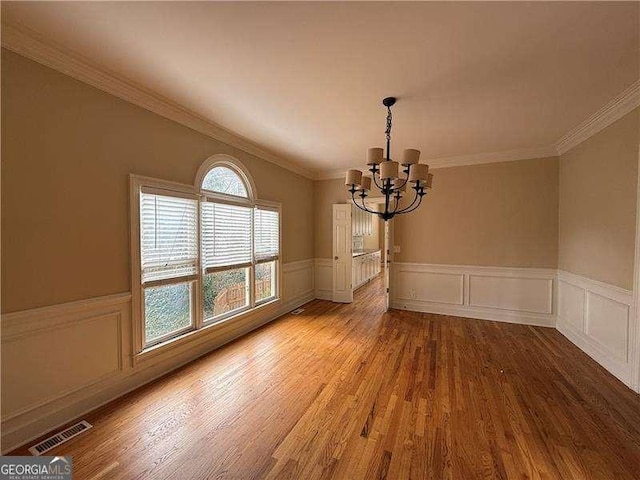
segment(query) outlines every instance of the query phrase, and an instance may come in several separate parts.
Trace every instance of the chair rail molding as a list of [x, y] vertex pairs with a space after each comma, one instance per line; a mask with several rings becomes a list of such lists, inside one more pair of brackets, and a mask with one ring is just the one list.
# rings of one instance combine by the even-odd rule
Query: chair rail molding
[[636, 347], [634, 335], [636, 319], [634, 313], [634, 295], [631, 291], [568, 272], [559, 270], [558, 275], [558, 312], [557, 329], [571, 341], [629, 387], [637, 391], [633, 381], [633, 362]]
[[282, 279], [281, 298], [235, 319], [185, 334], [163, 348], [151, 352], [135, 362], [132, 336], [133, 318], [130, 292], [110, 295], [2, 315], [2, 362], [3, 372], [2, 453], [7, 452], [63, 425], [269, 322], [314, 299], [314, 259], [282, 263]]
[[430, 264], [404, 263], [393, 263], [393, 283], [391, 303], [392, 308], [415, 311], [549, 327], [555, 326], [555, 285], [556, 271], [552, 269]]

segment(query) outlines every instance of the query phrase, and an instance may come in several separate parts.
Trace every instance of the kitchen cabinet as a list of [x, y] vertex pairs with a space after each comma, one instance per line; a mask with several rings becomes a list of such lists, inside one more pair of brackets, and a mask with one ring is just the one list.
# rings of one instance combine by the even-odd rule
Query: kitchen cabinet
[[352, 209], [352, 232], [353, 236], [371, 236], [373, 232], [373, 215], [353, 206]]
[[358, 253], [354, 253], [352, 265], [352, 282], [354, 290], [361, 286], [379, 274], [381, 270], [381, 253], [378, 249], [378, 251]]

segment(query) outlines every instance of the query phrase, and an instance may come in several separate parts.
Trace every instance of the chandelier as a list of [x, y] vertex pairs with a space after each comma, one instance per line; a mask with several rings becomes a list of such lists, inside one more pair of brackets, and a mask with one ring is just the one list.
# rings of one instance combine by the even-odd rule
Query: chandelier
[[[427, 189], [431, 189], [433, 176], [429, 171], [429, 165], [419, 163], [420, 150], [408, 149], [404, 151], [402, 159], [402, 172], [406, 176], [402, 179], [399, 174], [399, 163], [391, 160], [390, 155], [392, 120], [391, 108], [396, 102], [396, 97], [386, 97], [382, 103], [387, 108], [386, 129], [386, 158], [383, 158], [383, 148], [368, 148], [367, 163], [372, 176], [364, 176], [361, 170], [348, 170], [346, 176], [346, 183], [352, 196], [352, 201], [356, 207], [369, 213], [376, 214], [386, 221], [392, 218], [397, 214], [402, 214], [412, 212], [420, 206]], [[384, 199], [384, 211], [378, 211], [370, 210], [366, 205], [366, 199], [373, 185], [379, 189]], [[407, 190], [409, 183], [414, 191], [414, 199], [406, 206], [400, 209], [400, 203]], [[360, 205], [356, 197], [360, 197]]]

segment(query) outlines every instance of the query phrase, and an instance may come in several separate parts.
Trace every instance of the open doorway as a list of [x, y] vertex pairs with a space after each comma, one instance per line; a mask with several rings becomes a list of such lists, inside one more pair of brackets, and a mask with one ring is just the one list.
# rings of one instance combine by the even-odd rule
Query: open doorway
[[[378, 215], [365, 212], [354, 206], [350, 200], [347, 204], [333, 204], [333, 302], [349, 303], [361, 292], [375, 289], [376, 293], [383, 296], [385, 310], [389, 309], [390, 273], [393, 229], [390, 221], [385, 223]], [[384, 198], [367, 198], [367, 208], [377, 211], [384, 202]]]

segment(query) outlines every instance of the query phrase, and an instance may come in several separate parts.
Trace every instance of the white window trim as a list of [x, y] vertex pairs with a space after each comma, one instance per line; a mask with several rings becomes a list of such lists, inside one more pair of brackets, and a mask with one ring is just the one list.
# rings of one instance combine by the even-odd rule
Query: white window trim
[[[198, 192], [206, 192], [201, 189], [202, 182], [211, 169], [217, 166], [224, 166], [229, 168], [239, 174], [246, 187], [249, 201], [254, 201], [258, 198], [257, 189], [249, 172], [243, 164], [231, 156], [224, 154], [216, 154], [207, 158], [200, 166], [196, 174], [194, 185], [194, 189]], [[218, 194], [210, 191], [206, 191], [207, 195], [213, 198], [219, 197], [222, 200], [230, 201], [230, 196], [246, 204], [244, 197], [238, 197], [230, 195]]]
[[[199, 189], [199, 183], [192, 185], [131, 174], [129, 175], [130, 197], [130, 239], [132, 302], [132, 333], [134, 364], [162, 351], [177, 347], [188, 341], [192, 342], [207, 334], [209, 329], [226, 322], [239, 321], [271, 305], [281, 304], [282, 284], [282, 208], [280, 203], [256, 199], [256, 188], [244, 166], [231, 157], [224, 155], [214, 155], [206, 160], [197, 172], [196, 182], [201, 181], [212, 167], [224, 164], [242, 175], [250, 198], [232, 198]], [[192, 293], [192, 308], [193, 322], [192, 326], [173, 333], [161, 341], [155, 340], [153, 344], [145, 345], [144, 336], [144, 318], [143, 285], [141, 281], [140, 222], [140, 193], [144, 188], [145, 192], [194, 198], [198, 199], [198, 245], [201, 245], [200, 230], [200, 201], [210, 200], [247, 206], [271, 208], [277, 211], [279, 216], [279, 254], [276, 260], [276, 296], [255, 303], [254, 265], [270, 260], [255, 261], [253, 254], [249, 274], [250, 301], [248, 307], [230, 312], [204, 323], [204, 307], [201, 290], [203, 273], [201, 251], [198, 256], [198, 273], [195, 279], [185, 277], [184, 282], [193, 282]], [[252, 250], [254, 240], [252, 231]]]

